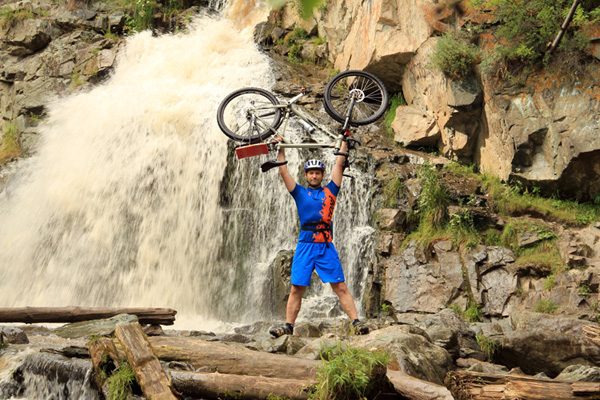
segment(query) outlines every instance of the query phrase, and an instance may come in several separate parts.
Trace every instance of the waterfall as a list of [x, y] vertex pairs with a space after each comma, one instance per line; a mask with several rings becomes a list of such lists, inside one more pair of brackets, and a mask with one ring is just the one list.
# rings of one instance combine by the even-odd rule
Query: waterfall
[[[236, 1], [223, 12], [230, 18], [205, 14], [196, 18], [187, 33], [154, 37], [147, 31], [128, 38], [124, 49], [119, 54], [115, 70], [106, 82], [89, 90], [58, 99], [48, 106], [48, 117], [40, 127], [41, 141], [36, 155], [22, 162], [18, 172], [0, 194], [0, 307], [35, 306], [136, 306], [177, 308], [177, 326], [208, 330], [215, 321], [244, 322], [270, 317], [264, 300], [268, 267], [280, 248], [294, 248], [298, 227], [295, 206], [275, 170], [262, 175], [259, 160], [234, 160], [225, 136], [218, 129], [215, 116], [218, 104], [230, 91], [250, 85], [270, 89], [275, 83], [267, 58], [252, 41], [252, 27], [266, 16], [251, 2]], [[357, 174], [355, 179], [345, 179], [334, 218], [335, 238], [350, 288], [359, 303], [373, 251], [368, 200], [371, 196], [368, 175]], [[302, 161], [299, 152], [287, 151], [291, 170], [298, 169]], [[310, 300], [317, 303], [332, 296], [328, 288]], [[331, 168], [334, 156], [328, 152], [325, 160]], [[309, 306], [302, 316], [311, 317]]]

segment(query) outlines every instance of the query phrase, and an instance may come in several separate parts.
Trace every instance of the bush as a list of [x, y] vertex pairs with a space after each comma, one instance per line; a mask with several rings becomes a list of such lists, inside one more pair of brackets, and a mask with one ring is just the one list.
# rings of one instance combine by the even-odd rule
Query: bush
[[[496, 46], [494, 50], [500, 53], [502, 59], [509, 61], [515, 60], [530, 64], [548, 60], [547, 44], [552, 43], [560, 29], [572, 5], [573, 0], [480, 0], [470, 2], [479, 10], [491, 10], [499, 23], [496, 33], [501, 44]], [[585, 33], [587, 27], [596, 22], [600, 21], [600, 11], [597, 7], [597, 0], [582, 0], [576, 12], [572, 22], [559, 45], [558, 51], [582, 51], [590, 42], [590, 37]]]
[[23, 21], [27, 19], [31, 19], [35, 17], [32, 11], [23, 9], [12, 10], [9, 6], [4, 8], [0, 9], [0, 29], [6, 30], [12, 27], [13, 24]]
[[380, 383], [373, 380], [374, 374], [377, 368], [385, 368], [389, 360], [389, 355], [381, 351], [371, 352], [364, 349], [352, 347], [348, 347], [345, 351], [342, 351], [342, 342], [338, 342], [340, 343], [327, 353], [336, 353], [337, 355], [333, 357], [326, 357], [330, 360], [325, 362], [317, 373], [318, 377], [315, 391], [308, 397], [312, 400], [353, 399], [363, 399], [373, 390], [376, 384]]
[[555, 305], [553, 301], [549, 299], [545, 300], [540, 300], [537, 304], [534, 311], [540, 313], [553, 314], [559, 307]]
[[476, 334], [476, 341], [480, 347], [481, 351], [485, 353], [489, 361], [492, 362], [496, 353], [499, 347], [499, 343], [495, 341], [488, 338], [481, 334]]
[[418, 202], [418, 212], [421, 219], [421, 223], [430, 224], [432, 227], [439, 228], [445, 223], [448, 217], [448, 206], [450, 202], [450, 198], [446, 187], [440, 183], [440, 175], [434, 166], [427, 164], [423, 164], [419, 169], [418, 174], [422, 184], [422, 188], [421, 195]]
[[430, 58], [433, 63], [439, 70], [452, 77], [464, 77], [473, 71], [474, 66], [478, 63], [480, 56], [480, 51], [477, 45], [472, 44], [464, 33], [460, 32], [453, 32], [440, 37], [437, 43], [435, 51]]

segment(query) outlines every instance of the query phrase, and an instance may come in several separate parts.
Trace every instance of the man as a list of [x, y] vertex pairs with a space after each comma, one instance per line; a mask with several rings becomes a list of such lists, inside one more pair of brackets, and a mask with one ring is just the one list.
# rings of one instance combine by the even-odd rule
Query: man
[[[360, 323], [353, 298], [346, 286], [343, 271], [339, 258], [332, 241], [331, 221], [338, 192], [342, 182], [345, 157], [339, 155], [333, 168], [331, 181], [323, 188], [321, 184], [324, 176], [324, 164], [318, 160], [308, 160], [304, 166], [306, 179], [308, 184], [306, 188], [297, 184], [285, 165], [279, 166], [279, 172], [287, 189], [295, 200], [301, 224], [301, 229], [291, 271], [291, 291], [288, 299], [286, 311], [286, 324], [278, 328], [274, 328], [269, 331], [274, 337], [279, 337], [285, 334], [293, 334], [294, 324], [301, 307], [302, 297], [310, 283], [311, 274], [315, 268], [321, 280], [325, 283], [330, 283], [333, 290], [339, 298], [342, 308], [350, 318], [356, 334], [365, 334], [369, 332], [369, 328]], [[285, 162], [284, 149], [280, 149], [278, 156], [278, 162]], [[346, 152], [347, 144], [343, 141], [339, 152]]]

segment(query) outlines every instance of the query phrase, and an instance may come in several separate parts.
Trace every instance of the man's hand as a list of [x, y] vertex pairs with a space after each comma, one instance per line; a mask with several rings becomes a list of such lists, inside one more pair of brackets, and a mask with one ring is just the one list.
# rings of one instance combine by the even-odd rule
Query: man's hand
[[[279, 171], [287, 190], [290, 192], [293, 191], [296, 186], [296, 182], [288, 171], [287, 164], [279, 166]], [[279, 148], [279, 151], [277, 161], [286, 161], [285, 152], [283, 148]], [[273, 141], [281, 142], [283, 138], [277, 137]]]

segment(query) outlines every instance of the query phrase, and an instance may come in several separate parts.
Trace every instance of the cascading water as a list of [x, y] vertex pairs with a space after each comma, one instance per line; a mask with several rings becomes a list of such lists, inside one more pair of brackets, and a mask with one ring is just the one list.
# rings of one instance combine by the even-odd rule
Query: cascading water
[[[266, 294], [268, 267], [280, 248], [294, 248], [298, 222], [294, 205], [276, 171], [260, 174], [257, 160], [232, 161], [225, 136], [218, 129], [215, 119], [217, 106], [227, 93], [245, 86], [272, 87], [275, 82], [266, 56], [258, 51], [252, 40], [252, 27], [257, 21], [247, 22], [247, 30], [225, 18], [206, 15], [198, 17], [188, 33], [155, 37], [146, 31], [129, 38], [112, 76], [101, 86], [57, 101], [49, 107], [48, 117], [42, 128], [38, 154], [22, 163], [19, 173], [9, 182], [0, 197], [0, 306], [146, 306], [177, 308], [177, 327], [207, 328], [209, 321], [247, 322], [271, 316]], [[345, 179], [334, 218], [335, 238], [351, 291], [359, 299], [372, 254], [373, 229], [369, 227], [369, 178], [356, 173], [355, 180]], [[229, 6], [228, 15], [238, 13], [249, 19], [248, 2], [235, 2]], [[290, 169], [294, 170], [300, 166], [300, 153], [289, 150]], [[333, 166], [334, 156], [327, 151], [327, 164]], [[308, 305], [301, 317], [310, 315]]]

